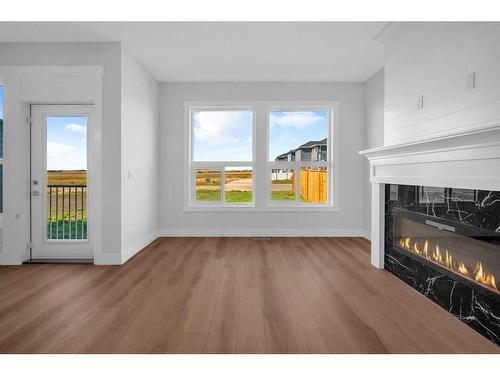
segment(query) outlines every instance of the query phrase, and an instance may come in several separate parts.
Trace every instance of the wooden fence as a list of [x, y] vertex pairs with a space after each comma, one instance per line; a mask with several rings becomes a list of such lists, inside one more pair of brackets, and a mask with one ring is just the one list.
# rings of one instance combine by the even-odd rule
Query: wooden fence
[[[300, 198], [302, 202], [309, 203], [327, 203], [327, 169], [300, 169]], [[295, 179], [295, 174], [293, 174], [293, 186], [295, 191], [296, 182]]]

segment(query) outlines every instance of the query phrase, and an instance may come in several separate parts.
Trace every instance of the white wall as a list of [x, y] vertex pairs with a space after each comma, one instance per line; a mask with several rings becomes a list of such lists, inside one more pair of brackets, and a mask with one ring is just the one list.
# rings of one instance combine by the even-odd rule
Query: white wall
[[[166, 235], [270, 235], [274, 234], [289, 235], [362, 235], [364, 225], [364, 190], [363, 159], [356, 153], [364, 147], [364, 83], [163, 83], [160, 92], [160, 120], [161, 124], [160, 143], [160, 193], [160, 227]], [[184, 192], [184, 101], [223, 101], [266, 100], [331, 100], [340, 101], [340, 173], [339, 190], [340, 196], [340, 212], [183, 212]]]
[[[384, 69], [382, 68], [365, 82], [365, 136], [364, 141], [365, 149], [380, 147], [384, 145]], [[365, 160], [364, 164], [365, 170], [365, 210], [364, 223], [367, 234], [370, 232], [371, 218], [371, 188], [369, 178], [369, 161]]]
[[121, 90], [121, 148], [122, 152], [121, 165], [122, 192], [121, 197], [121, 232], [122, 262], [124, 262], [156, 237], [158, 229], [159, 175], [159, 84], [143, 66], [143, 65], [127, 52], [122, 49]]
[[[500, 123], [500, 23], [454, 22], [410, 22], [396, 25], [390, 33], [381, 39], [385, 44], [385, 145], [403, 143], [487, 127]], [[466, 90], [466, 75], [476, 72], [476, 89]], [[417, 110], [417, 97], [424, 95], [424, 109]]]
[[[67, 66], [78, 65], [98, 65], [104, 68], [102, 95], [103, 108], [102, 113], [102, 203], [102, 253], [108, 254], [110, 259], [114, 259], [121, 252], [120, 230], [121, 178], [120, 159], [121, 148], [120, 105], [120, 69], [121, 47], [119, 43], [0, 43], [0, 66], [57, 65]], [[9, 128], [13, 126], [25, 126], [20, 104], [12, 103], [10, 119], [6, 110], [4, 128], [5, 135], [4, 196], [5, 213], [4, 221], [5, 229], [9, 225], [9, 233], [5, 232], [3, 238], [5, 247], [9, 247], [9, 259], [2, 259], [7, 263], [16, 264], [26, 259], [26, 244], [29, 239], [29, 200], [22, 197], [30, 197], [29, 172], [29, 135]], [[6, 88], [5, 101], [7, 107], [11, 98]]]

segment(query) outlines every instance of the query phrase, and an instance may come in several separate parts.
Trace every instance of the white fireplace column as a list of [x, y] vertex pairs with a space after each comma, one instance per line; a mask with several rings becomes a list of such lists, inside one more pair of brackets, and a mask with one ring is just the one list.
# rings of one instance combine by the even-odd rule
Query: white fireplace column
[[371, 228], [371, 263], [375, 268], [384, 269], [384, 248], [385, 226], [385, 184], [373, 182], [371, 184]]

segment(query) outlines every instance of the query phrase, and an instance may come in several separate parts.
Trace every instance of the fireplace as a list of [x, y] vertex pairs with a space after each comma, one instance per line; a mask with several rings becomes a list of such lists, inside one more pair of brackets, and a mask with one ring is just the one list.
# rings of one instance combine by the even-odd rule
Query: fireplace
[[458, 281], [465, 283], [478, 291], [497, 297], [500, 293], [497, 286], [497, 280], [500, 273], [500, 246], [490, 242], [491, 238], [496, 239], [500, 238], [500, 233], [473, 228], [446, 220], [440, 220], [432, 216], [417, 214], [395, 208], [393, 212], [394, 233], [393, 240], [393, 247], [408, 252], [418, 260], [424, 262], [437, 271], [442, 272]]
[[386, 185], [385, 196], [386, 207], [385, 218], [385, 252], [383, 267], [492, 341], [500, 345], [500, 192], [476, 190], [400, 185]]

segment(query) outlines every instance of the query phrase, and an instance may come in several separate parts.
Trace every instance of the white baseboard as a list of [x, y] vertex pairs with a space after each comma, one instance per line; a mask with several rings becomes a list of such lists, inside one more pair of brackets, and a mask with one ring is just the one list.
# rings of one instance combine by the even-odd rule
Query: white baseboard
[[367, 230], [365, 230], [363, 236], [361, 237], [363, 237], [369, 241], [371, 241], [371, 231]]
[[159, 237], [160, 237], [159, 231], [156, 231], [152, 233], [144, 237], [144, 238], [125, 249], [122, 253], [121, 259], [122, 263], [121, 264], [125, 263], [132, 257], [147, 246], [148, 245]]
[[99, 253], [95, 255], [94, 260], [94, 265], [121, 265], [125, 263], [132, 257], [139, 252], [156, 239], [160, 236], [158, 230], [146, 236], [140, 240], [128, 247], [120, 253]]
[[97, 265], [121, 265], [122, 263], [121, 258], [121, 254], [119, 253], [96, 253], [98, 254], [94, 254], [94, 264]]
[[196, 229], [180, 228], [178, 229], [163, 229], [159, 231], [159, 237], [364, 237], [365, 231], [362, 229], [342, 229], [338, 228], [324, 229], [280, 229], [258, 228], [253, 229], [243, 228], [238, 229], [230, 228], [218, 229], [212, 228]]

